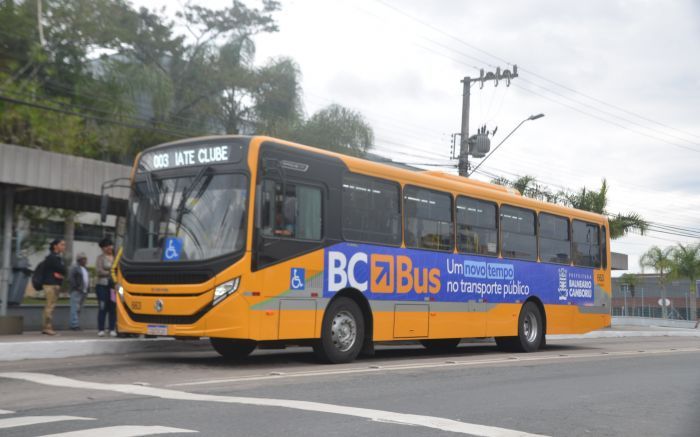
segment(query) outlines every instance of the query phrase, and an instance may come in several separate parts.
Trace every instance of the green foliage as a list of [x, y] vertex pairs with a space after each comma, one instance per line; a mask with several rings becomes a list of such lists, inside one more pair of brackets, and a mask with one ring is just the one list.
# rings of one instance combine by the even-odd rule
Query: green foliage
[[337, 152], [355, 156], [363, 156], [371, 147], [374, 140], [373, 130], [360, 113], [336, 104], [333, 104], [317, 112], [304, 123], [293, 135], [292, 139], [299, 142]]
[[671, 258], [672, 258], [671, 269], [671, 275], [676, 278], [686, 278], [690, 279], [691, 285], [691, 289], [695, 291], [695, 280], [700, 277], [700, 244], [692, 245], [693, 244], [685, 245], [679, 243], [679, 244], [672, 249]]
[[648, 228], [648, 223], [638, 214], [633, 212], [625, 214], [619, 213], [611, 216], [607, 210], [608, 196], [608, 187], [606, 179], [602, 180], [601, 188], [597, 191], [584, 187], [573, 193], [564, 191], [554, 192], [538, 183], [535, 177], [526, 175], [513, 180], [503, 177], [494, 178], [490, 183], [512, 187], [524, 196], [552, 203], [560, 204], [587, 211], [609, 216], [609, 230], [611, 240], [621, 237], [632, 231], [636, 231], [643, 235]]
[[668, 274], [671, 268], [672, 262], [672, 248], [668, 248], [662, 249], [657, 246], [653, 246], [645, 252], [641, 257], [639, 261], [640, 267], [645, 268], [651, 268], [659, 274], [659, 280], [661, 284], [665, 283], [668, 278]]
[[620, 282], [630, 285], [632, 287], [636, 286], [639, 282], [639, 278], [636, 274], [630, 273], [624, 273], [620, 278]]
[[671, 276], [677, 278], [685, 278], [689, 279], [690, 310], [691, 320], [697, 320], [697, 292], [696, 281], [700, 276], [700, 244], [690, 245], [683, 245], [679, 243], [672, 251]]
[[283, 137], [353, 155], [362, 155], [373, 143], [373, 132], [359, 113], [334, 104], [305, 120], [301, 96], [301, 73], [298, 65], [290, 58], [271, 59], [261, 67], [255, 66], [255, 34], [278, 31], [273, 15], [281, 7], [277, 1], [263, 0], [260, 8], [253, 8], [238, 0], [233, 0], [228, 7], [213, 9], [187, 2], [175, 18], [168, 18], [162, 10], [136, 9], [125, 0], [43, 0], [42, 26], [43, 42], [39, 35], [36, 2], [0, 2], [0, 95], [27, 103], [0, 101], [0, 141], [127, 164], [144, 148], [175, 139], [210, 134], [265, 134]]

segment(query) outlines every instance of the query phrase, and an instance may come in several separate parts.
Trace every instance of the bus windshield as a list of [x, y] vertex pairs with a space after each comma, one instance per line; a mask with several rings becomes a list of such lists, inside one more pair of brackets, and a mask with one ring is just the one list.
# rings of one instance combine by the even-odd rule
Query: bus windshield
[[196, 175], [159, 178], [149, 172], [143, 180], [135, 183], [128, 214], [124, 256], [128, 259], [142, 261], [159, 261], [170, 262], [203, 260], [242, 250], [245, 243], [245, 229], [248, 182], [246, 175], [234, 173], [213, 174], [208, 167], [203, 167]]

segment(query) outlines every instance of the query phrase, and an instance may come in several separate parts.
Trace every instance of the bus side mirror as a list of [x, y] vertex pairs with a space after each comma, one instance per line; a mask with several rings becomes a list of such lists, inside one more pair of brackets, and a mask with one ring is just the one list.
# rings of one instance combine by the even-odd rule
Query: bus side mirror
[[109, 198], [106, 193], [103, 193], [100, 200], [100, 213], [101, 223], [105, 223], [106, 222], [107, 214], [109, 203]]

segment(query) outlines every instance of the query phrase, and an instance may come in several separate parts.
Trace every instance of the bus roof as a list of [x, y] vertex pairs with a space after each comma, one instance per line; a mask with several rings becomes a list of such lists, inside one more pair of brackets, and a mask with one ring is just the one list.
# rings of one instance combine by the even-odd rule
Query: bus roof
[[529, 208], [541, 211], [583, 219], [602, 224], [607, 223], [607, 218], [603, 215], [521, 196], [519, 192], [512, 188], [433, 170], [411, 169], [342, 154], [273, 137], [265, 136], [223, 135], [219, 136], [209, 136], [179, 140], [156, 146], [151, 149], [180, 144], [193, 141], [221, 138], [250, 138], [252, 148], [264, 142], [269, 141], [329, 156], [333, 156], [343, 161], [349, 169], [355, 172], [386, 179], [393, 179], [402, 184], [409, 184], [422, 186], [438, 190], [449, 191], [454, 194], [461, 194], [499, 203], [505, 203]]

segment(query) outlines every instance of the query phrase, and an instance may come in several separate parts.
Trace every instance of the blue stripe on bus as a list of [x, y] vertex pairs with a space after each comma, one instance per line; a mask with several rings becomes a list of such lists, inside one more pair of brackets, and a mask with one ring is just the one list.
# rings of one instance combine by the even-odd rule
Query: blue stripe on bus
[[389, 300], [464, 302], [473, 300], [500, 303], [522, 302], [530, 296], [536, 295], [546, 304], [566, 304], [585, 305], [594, 303], [594, 280], [593, 269], [527, 261], [465, 255], [360, 244], [342, 243], [324, 249], [324, 297], [331, 297], [338, 291], [348, 287], [359, 289], [370, 299]]

